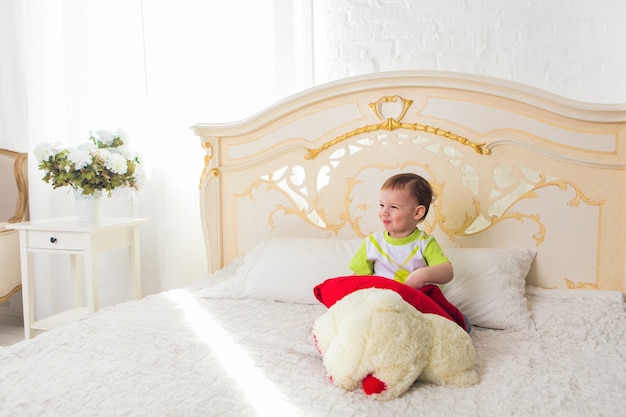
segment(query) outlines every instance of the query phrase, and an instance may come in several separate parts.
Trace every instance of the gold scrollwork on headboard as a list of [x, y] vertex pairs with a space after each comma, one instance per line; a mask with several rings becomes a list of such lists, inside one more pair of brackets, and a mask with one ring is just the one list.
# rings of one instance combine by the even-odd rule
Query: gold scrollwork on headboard
[[199, 188], [201, 188], [204, 180], [207, 176], [211, 174], [215, 177], [219, 176], [219, 168], [209, 168], [212, 159], [214, 154], [213, 147], [210, 143], [206, 142], [202, 142], [201, 146], [206, 150], [206, 154], [204, 157], [204, 167], [200, 179]]
[[[332, 140], [325, 143], [320, 147], [316, 149], [308, 149], [304, 159], [310, 160], [314, 159], [322, 152], [345, 140], [362, 134], [380, 130], [392, 131], [398, 129], [404, 129], [435, 134], [453, 140], [470, 147], [477, 153], [481, 155], [489, 155], [491, 150], [487, 148], [485, 143], [475, 143], [464, 137], [439, 128], [417, 123], [406, 123], [402, 121], [413, 101], [399, 96], [383, 96], [375, 102], [368, 104], [381, 123], [368, 125], [356, 129], [336, 137]], [[395, 117], [384, 117], [382, 107], [385, 103], [394, 103], [398, 100], [402, 101], [402, 109], [400, 114]]]

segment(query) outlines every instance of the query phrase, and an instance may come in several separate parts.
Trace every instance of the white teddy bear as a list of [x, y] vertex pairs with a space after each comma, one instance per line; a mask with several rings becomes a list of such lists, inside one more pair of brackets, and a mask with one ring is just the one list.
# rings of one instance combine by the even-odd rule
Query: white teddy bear
[[382, 400], [394, 399], [407, 391], [416, 380], [439, 385], [449, 384], [459, 386], [469, 386], [480, 382], [474, 369], [475, 353], [470, 336], [459, 325], [448, 319], [435, 314], [423, 314], [404, 300], [396, 292], [384, 289], [371, 288], [359, 290], [347, 295], [333, 305], [315, 321], [313, 331], [317, 347], [323, 356], [323, 363], [333, 384], [350, 391], [361, 385], [366, 393]]

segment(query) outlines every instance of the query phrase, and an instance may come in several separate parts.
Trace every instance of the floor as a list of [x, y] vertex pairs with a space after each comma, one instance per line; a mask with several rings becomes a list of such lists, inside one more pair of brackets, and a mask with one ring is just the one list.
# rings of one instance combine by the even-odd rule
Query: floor
[[23, 320], [21, 316], [10, 314], [4, 314], [0, 311], [0, 347], [8, 346], [18, 342], [24, 339], [24, 335]]

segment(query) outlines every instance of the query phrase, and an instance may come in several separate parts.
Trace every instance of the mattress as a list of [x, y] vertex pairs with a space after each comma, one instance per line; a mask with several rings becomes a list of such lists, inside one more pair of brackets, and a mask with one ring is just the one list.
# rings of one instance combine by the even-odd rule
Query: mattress
[[498, 330], [473, 327], [471, 336], [477, 355], [476, 367], [481, 379], [480, 385], [464, 388], [415, 383], [403, 396], [391, 401], [377, 401], [357, 390], [349, 392], [334, 386], [326, 375], [320, 355], [314, 346], [311, 330], [313, 321], [327, 310], [321, 305], [251, 299], [215, 298], [200, 285], [169, 291], [101, 310], [91, 317], [0, 350], [0, 416], [67, 416], [71, 415], [178, 416], [392, 416], [416, 414], [427, 416], [558, 416], [623, 415], [626, 387], [626, 319], [622, 295], [617, 292], [527, 289], [528, 304], [535, 324], [535, 330]]

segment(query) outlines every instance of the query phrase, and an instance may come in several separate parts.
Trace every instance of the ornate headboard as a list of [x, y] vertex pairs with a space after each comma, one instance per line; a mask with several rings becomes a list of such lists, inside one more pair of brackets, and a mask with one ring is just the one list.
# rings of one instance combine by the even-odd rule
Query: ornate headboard
[[414, 171], [428, 178], [438, 195], [422, 227], [436, 236], [443, 247], [528, 247], [538, 252], [528, 279], [530, 284], [550, 288], [595, 288], [625, 291], [626, 213], [626, 105], [598, 105], [575, 102], [510, 82], [477, 76], [434, 72], [397, 72], [372, 74], [331, 83], [295, 95], [246, 120], [230, 124], [197, 124], [192, 128], [206, 150], [205, 168], [201, 178], [201, 212], [210, 272], [218, 269], [266, 238], [281, 236], [344, 238], [358, 238], [381, 228], [377, 216], [379, 187], [388, 176], [401, 171]]

